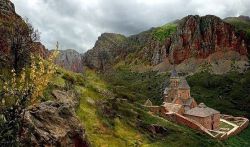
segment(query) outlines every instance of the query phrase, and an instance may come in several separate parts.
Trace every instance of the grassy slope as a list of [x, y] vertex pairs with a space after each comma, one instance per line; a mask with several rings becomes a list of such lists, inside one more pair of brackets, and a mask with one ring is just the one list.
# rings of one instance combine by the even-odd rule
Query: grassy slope
[[154, 50], [151, 45], [155, 43], [161, 43], [159, 44], [163, 45], [167, 38], [168, 38], [174, 33], [177, 31], [177, 26], [178, 24], [173, 23], [169, 23], [162, 26], [154, 28], [131, 37], [127, 39], [127, 41], [124, 45], [128, 47], [128, 50], [132, 50], [126, 55], [126, 58], [122, 58], [122, 60], [117, 60], [115, 67], [122, 66], [126, 65], [125, 66], [129, 67], [133, 70], [140, 71], [145, 71], [150, 70], [152, 69], [151, 62]]
[[86, 80], [86, 86], [84, 87], [77, 86], [77, 91], [81, 94], [80, 105], [77, 114], [83, 123], [86, 129], [87, 134], [90, 141], [94, 146], [122, 146], [131, 145], [138, 141], [146, 141], [146, 138], [144, 138], [135, 129], [133, 129], [121, 120], [118, 117], [115, 121], [114, 128], [109, 128], [105, 123], [101, 116], [98, 115], [97, 111], [98, 107], [90, 102], [88, 102], [94, 100], [97, 104], [97, 102], [108, 98], [109, 97], [105, 97], [99, 92], [106, 92], [108, 91], [107, 86], [107, 84], [98, 77], [94, 72], [90, 71], [86, 72], [88, 73], [85, 73], [87, 79]]

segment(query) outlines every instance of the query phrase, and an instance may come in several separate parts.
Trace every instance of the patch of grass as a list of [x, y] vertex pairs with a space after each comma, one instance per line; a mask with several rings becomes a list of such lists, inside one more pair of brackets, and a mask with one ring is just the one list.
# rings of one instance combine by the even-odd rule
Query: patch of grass
[[153, 35], [157, 40], [162, 42], [163, 41], [168, 37], [173, 34], [173, 33], [177, 31], [177, 24], [170, 23], [168, 24], [167, 24], [157, 28], [153, 31]]
[[[80, 95], [80, 105], [77, 110], [77, 114], [79, 118], [85, 127], [87, 136], [92, 146], [159, 146], [169, 145], [174, 146], [182, 146], [186, 145], [195, 146], [209, 146], [210, 143], [213, 147], [214, 146], [221, 144], [212, 139], [191, 130], [191, 129], [177, 125], [161, 118], [150, 114], [146, 111], [128, 102], [124, 101], [118, 101], [118, 103], [116, 99], [110, 99], [104, 95], [101, 91], [108, 91], [114, 89], [113, 85], [111, 85], [103, 81], [103, 76], [102, 78], [93, 71], [87, 71], [85, 74], [86, 81], [85, 86], [76, 86], [76, 89]], [[152, 124], [157, 124], [167, 128], [169, 132], [166, 136], [152, 137], [150, 133], [138, 126], [139, 123], [148, 126]], [[109, 105], [109, 109], [103, 112], [103, 108], [106, 104]], [[90, 99], [95, 101], [95, 104], [89, 102]]]
[[[165, 87], [164, 83], [168, 78], [168, 74], [159, 74], [155, 72], [147, 72], [139, 73], [124, 69], [118, 69], [118, 70], [108, 74], [109, 75], [99, 75], [91, 70], [87, 70], [84, 74], [80, 76], [74, 73], [70, 74], [70, 76], [82, 78], [84, 79], [84, 85], [75, 83], [74, 86], [80, 97], [80, 104], [76, 112], [86, 131], [86, 134], [92, 146], [153, 146], [209, 146], [245, 146], [249, 145], [249, 129], [248, 129], [236, 136], [224, 142], [217, 141], [205, 135], [203, 135], [189, 128], [175, 124], [157, 116], [152, 115], [146, 110], [139, 106], [141, 104], [148, 98], [152, 100], [154, 104], [159, 104], [162, 102], [161, 97], [161, 93]], [[233, 98], [225, 99], [229, 96], [237, 95], [237, 91], [247, 90], [250, 77], [248, 77], [248, 73], [243, 74], [235, 73], [231, 73], [227, 75], [221, 76], [204, 73], [199, 73], [187, 78], [191, 87], [191, 92], [198, 102], [204, 102], [209, 106], [219, 110], [228, 114], [248, 114], [240, 109], [236, 111], [235, 103], [232, 102]], [[167, 130], [166, 134], [153, 134], [145, 128], [153, 124], [155, 124], [166, 128]], [[64, 75], [64, 70], [55, 79], [55, 84], [62, 86], [63, 84], [62, 76]], [[104, 93], [112, 93], [117, 97], [112, 99]], [[223, 102], [219, 102], [218, 98], [221, 94], [223, 97]], [[231, 92], [233, 86], [236, 89], [235, 94]], [[241, 84], [246, 86], [241, 90]], [[124, 98], [128, 99], [127, 101], [117, 98]], [[235, 111], [231, 113], [226, 113], [229, 111]], [[243, 96], [247, 92], [243, 92]], [[103, 109], [107, 106], [108, 109]]]
[[230, 129], [230, 130], [234, 128], [235, 127], [231, 125], [222, 121], [220, 121], [220, 125], [219, 128], [226, 128]]
[[[115, 100], [110, 100], [109, 103], [115, 103], [116, 108], [109, 108], [114, 111], [117, 116], [122, 116], [123, 121], [124, 121], [131, 126], [134, 130], [138, 130], [144, 137], [146, 137], [148, 141], [144, 142], [143, 142], [142, 146], [178, 146], [222, 146], [222, 144], [213, 139], [201, 134], [186, 127], [178, 125], [162, 118], [151, 114], [147, 111], [125, 101]], [[155, 133], [150, 132], [150, 129], [149, 129], [151, 125], [157, 125], [166, 129], [166, 131], [164, 132], [153, 134]]]

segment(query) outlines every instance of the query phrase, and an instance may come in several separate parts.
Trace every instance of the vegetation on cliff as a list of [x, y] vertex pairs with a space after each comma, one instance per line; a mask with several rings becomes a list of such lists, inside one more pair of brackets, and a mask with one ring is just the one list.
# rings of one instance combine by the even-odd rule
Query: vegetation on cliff
[[250, 18], [246, 16], [241, 16], [237, 17], [229, 17], [225, 19], [224, 20], [229, 23], [236, 27], [237, 30], [241, 30], [246, 32], [247, 34], [248, 39], [250, 39]]
[[177, 24], [171, 23], [167, 24], [166, 24], [160, 27], [154, 29], [153, 31], [153, 35], [157, 40], [161, 42], [165, 41], [165, 39], [169, 37], [169, 36], [177, 31]]

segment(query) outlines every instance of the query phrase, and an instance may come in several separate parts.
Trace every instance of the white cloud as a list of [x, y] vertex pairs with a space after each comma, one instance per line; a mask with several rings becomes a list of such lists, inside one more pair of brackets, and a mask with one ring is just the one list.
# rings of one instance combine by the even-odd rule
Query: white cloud
[[16, 10], [21, 16], [29, 18], [30, 22], [41, 32], [41, 41], [50, 49], [55, 46], [56, 41], [59, 41], [63, 49], [74, 48], [80, 52], [84, 52], [88, 49], [92, 48], [96, 40], [101, 33], [108, 32], [120, 33], [127, 35], [135, 34], [150, 28], [151, 27], [162, 25], [168, 22], [176, 19], [180, 19], [185, 16], [191, 14], [197, 14], [201, 15], [212, 14], [223, 18], [229, 16], [246, 15], [250, 15], [249, 7], [250, 5], [250, 0], [189, 0], [128, 0], [26, 0], [25, 2], [20, 0], [12, 0], [16, 6]]

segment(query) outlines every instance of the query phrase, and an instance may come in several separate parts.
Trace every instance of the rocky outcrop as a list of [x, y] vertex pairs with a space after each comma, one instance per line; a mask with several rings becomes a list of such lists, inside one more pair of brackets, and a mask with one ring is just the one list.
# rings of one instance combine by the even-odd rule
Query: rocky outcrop
[[181, 23], [180, 23], [176, 33], [172, 36], [170, 44], [167, 44], [168, 48], [166, 48], [169, 52], [170, 62], [178, 64], [187, 59], [192, 57], [201, 58], [207, 58], [211, 54], [220, 51], [226, 52], [229, 51], [235, 51], [243, 55], [247, 55], [247, 46], [244, 32], [236, 32], [233, 26], [229, 24], [224, 22], [220, 18], [208, 15], [203, 17], [195, 16], [188, 16], [181, 20]]
[[34, 42], [31, 48], [31, 52], [37, 55], [38, 55], [44, 59], [46, 59], [49, 55], [50, 53], [48, 49], [46, 49], [46, 47], [40, 42]]
[[75, 72], [79, 72], [79, 73], [83, 72], [83, 67], [82, 58], [81, 54], [76, 51], [72, 49], [68, 49], [66, 50], [60, 50], [59, 53], [60, 51], [59, 55], [56, 60], [56, 64], [68, 70]]
[[126, 39], [126, 37], [122, 35], [118, 34], [110, 33], [105, 33], [100, 36], [92, 49], [86, 52], [83, 56], [83, 61], [84, 65], [89, 66], [87, 67], [103, 70], [114, 63], [116, 58], [121, 54], [122, 50], [122, 43], [124, 43]]
[[50, 101], [44, 102], [35, 106], [31, 106], [31, 107], [27, 109], [24, 115], [23, 126], [22, 132], [20, 140], [22, 146], [51, 146], [74, 147], [84, 147], [88, 146], [88, 144], [83, 127], [80, 122], [77, 118], [75, 114], [75, 108], [78, 103], [75, 95], [71, 92], [65, 92], [56, 90], [52, 92], [56, 99], [55, 101]]

